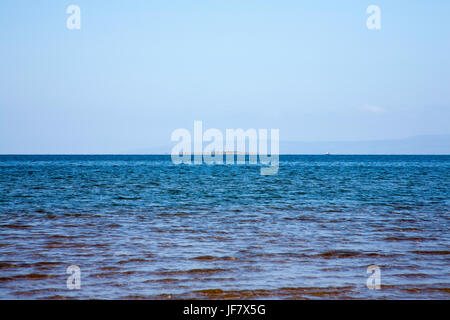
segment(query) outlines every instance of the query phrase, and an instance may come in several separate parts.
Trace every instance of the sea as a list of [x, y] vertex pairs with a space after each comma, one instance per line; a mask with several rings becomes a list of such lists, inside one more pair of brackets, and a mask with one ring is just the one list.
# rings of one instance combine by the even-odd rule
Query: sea
[[246, 164], [215, 165], [173, 164], [170, 155], [1, 155], [0, 160], [0, 299], [445, 299], [450, 300], [450, 155], [281, 155], [278, 174], [265, 176], [260, 174], [260, 165]]

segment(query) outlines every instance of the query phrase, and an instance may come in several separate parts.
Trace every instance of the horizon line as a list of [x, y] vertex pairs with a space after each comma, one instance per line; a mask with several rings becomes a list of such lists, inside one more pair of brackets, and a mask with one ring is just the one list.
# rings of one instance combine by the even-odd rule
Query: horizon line
[[[0, 153], [0, 156], [171, 156], [171, 153], [147, 153], [149, 154], [141, 153], [75, 153], [4, 153], [6, 154]], [[331, 156], [335, 155], [356, 156], [450, 156], [450, 153], [383, 153], [319, 153], [279, 153], [278, 156], [305, 156], [316, 155]], [[251, 155], [260, 155], [258, 154], [248, 154], [247, 152], [246, 156]], [[199, 154], [186, 154], [192, 156]], [[235, 156], [244, 154], [234, 154]], [[224, 152], [223, 156], [227, 155]], [[201, 154], [204, 155], [211, 155], [209, 154]], [[267, 155], [271, 155], [269, 152]]]

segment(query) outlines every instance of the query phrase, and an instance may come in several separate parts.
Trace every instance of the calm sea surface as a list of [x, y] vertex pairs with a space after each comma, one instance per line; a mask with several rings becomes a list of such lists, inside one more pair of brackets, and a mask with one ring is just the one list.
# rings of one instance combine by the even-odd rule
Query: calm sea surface
[[[173, 165], [169, 156], [0, 156], [0, 299], [70, 298], [219, 298], [273, 298], [277, 299], [330, 298], [450, 298], [450, 156], [281, 156], [279, 173], [273, 176], [261, 176], [257, 165]], [[368, 265], [377, 265], [381, 271], [381, 290], [369, 290], [366, 285]], [[81, 270], [81, 290], [68, 290], [66, 268], [76, 264]]]

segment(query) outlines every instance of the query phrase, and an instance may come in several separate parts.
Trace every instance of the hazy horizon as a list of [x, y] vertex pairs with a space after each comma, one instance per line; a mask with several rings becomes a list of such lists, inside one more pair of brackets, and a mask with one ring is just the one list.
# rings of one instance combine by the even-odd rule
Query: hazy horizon
[[[403, 139], [381, 140], [343, 141], [290, 141], [280, 140], [280, 155], [322, 155], [328, 153], [332, 155], [450, 155], [450, 135], [425, 135], [421, 136], [416, 136]], [[153, 146], [148, 148], [120, 151], [108, 154], [100, 153], [40, 153], [42, 154], [24, 153], [11, 154], [5, 153], [0, 153], [0, 155], [165, 155], [171, 153], [171, 148], [177, 143], [173, 141], [173, 145]], [[246, 141], [247, 149], [249, 142]]]

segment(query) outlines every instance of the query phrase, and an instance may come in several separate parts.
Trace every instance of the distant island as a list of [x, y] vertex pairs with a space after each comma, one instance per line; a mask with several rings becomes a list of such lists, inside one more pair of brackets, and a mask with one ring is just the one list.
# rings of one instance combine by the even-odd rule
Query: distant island
[[[313, 141], [309, 142], [301, 141], [280, 141], [280, 154], [351, 154], [446, 154], [450, 154], [450, 134], [448, 135], [422, 135], [403, 139], [381, 140], [353, 141]], [[122, 154], [170, 154], [172, 146], [170, 143], [166, 145], [157, 147], [132, 150], [125, 150]]]

